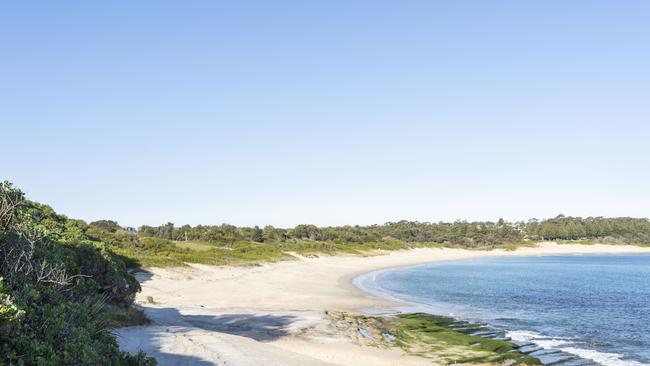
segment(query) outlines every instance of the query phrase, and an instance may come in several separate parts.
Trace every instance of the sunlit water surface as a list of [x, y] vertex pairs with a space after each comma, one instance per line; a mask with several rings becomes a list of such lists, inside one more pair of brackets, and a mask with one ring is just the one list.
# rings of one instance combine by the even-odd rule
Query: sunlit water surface
[[396, 298], [416, 304], [423, 310], [442, 315], [449, 315], [468, 320], [485, 322], [495, 328], [504, 330], [507, 336], [519, 342], [532, 342], [547, 349], [556, 349], [568, 354], [578, 356], [588, 364], [599, 364], [608, 366], [631, 365], [650, 365], [650, 254], [633, 255], [588, 255], [498, 258], [475, 260], [442, 262], [409, 268], [380, 271], [366, 274], [354, 280], [357, 285], [379, 296]]

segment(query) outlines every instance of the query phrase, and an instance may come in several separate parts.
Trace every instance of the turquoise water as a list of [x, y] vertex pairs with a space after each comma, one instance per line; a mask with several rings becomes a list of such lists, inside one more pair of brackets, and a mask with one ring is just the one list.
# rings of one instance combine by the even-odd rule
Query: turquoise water
[[565, 365], [584, 365], [629, 366], [650, 365], [650, 255], [598, 255], [497, 258], [477, 260], [441, 262], [422, 266], [373, 272], [354, 279], [357, 285], [378, 296], [395, 298], [417, 304], [418, 310], [484, 323], [520, 344], [532, 344], [529, 349], [544, 347], [536, 354], [553, 356], [550, 360], [563, 360]]

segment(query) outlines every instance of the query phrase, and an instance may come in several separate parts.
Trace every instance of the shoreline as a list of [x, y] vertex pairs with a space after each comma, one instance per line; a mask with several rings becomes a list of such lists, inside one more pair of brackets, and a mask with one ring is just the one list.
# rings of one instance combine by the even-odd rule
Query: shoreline
[[427, 302], [413, 298], [409, 299], [406, 295], [386, 289], [380, 285], [382, 275], [392, 272], [408, 271], [412, 269], [438, 265], [444, 262], [460, 263], [466, 261], [472, 261], [478, 264], [487, 259], [527, 258], [538, 257], [546, 258], [553, 257], [564, 257], [597, 256], [601, 258], [624, 255], [637, 256], [650, 256], [648, 252], [618, 252], [596, 253], [550, 254], [519, 256], [498, 256], [476, 259], [448, 260], [405, 266], [381, 269], [362, 274], [354, 278], [353, 284], [364, 292], [376, 298], [403, 304], [377, 313], [369, 312], [369, 316], [395, 317], [401, 314], [419, 314], [423, 313], [452, 318], [456, 321], [467, 322], [471, 328], [476, 327], [476, 331], [462, 333], [469, 335], [477, 335], [491, 339], [504, 340], [516, 345], [524, 354], [536, 357], [544, 364], [554, 364], [568, 362], [598, 362], [603, 365], [618, 366], [622, 365], [643, 366], [647, 364], [629, 358], [618, 350], [604, 350], [599, 347], [584, 346], [585, 341], [577, 341], [570, 336], [553, 336], [545, 334], [534, 328], [509, 327], [502, 324], [498, 325], [491, 321], [492, 317], [474, 312], [462, 302], [446, 303]]
[[[361, 270], [349, 273], [343, 277], [350, 290], [371, 299], [376, 301], [379, 308], [406, 307], [424, 305], [397, 298], [389, 299], [377, 295], [368, 289], [364, 289], [354, 283], [354, 279], [371, 273], [406, 269], [439, 262], [465, 260], [473, 260], [504, 257], [524, 257], [547, 256], [580, 255], [596, 254], [601, 255], [634, 254], [650, 254], [650, 247], [627, 245], [597, 244], [571, 244], [551, 242], [539, 242], [535, 246], [518, 248], [514, 251], [500, 249], [486, 250], [473, 250], [449, 248], [442, 248], [442, 250], [459, 251], [447, 257], [421, 261], [417, 260], [411, 263], [379, 267], [369, 270]], [[346, 310], [360, 311], [364, 308], [346, 309]], [[416, 248], [411, 251], [424, 248]], [[386, 252], [390, 256], [392, 252]]]
[[[541, 243], [534, 247], [523, 247], [513, 251], [497, 250], [485, 251], [445, 248], [420, 248], [395, 252], [382, 251], [372, 256], [342, 256], [311, 258], [300, 257], [293, 261], [278, 262], [252, 267], [239, 267], [192, 265], [186, 268], [153, 268], [150, 275], [138, 274], [143, 289], [136, 299], [154, 324], [146, 326], [121, 328], [116, 330], [121, 347], [132, 353], [141, 349], [158, 358], [160, 365], [209, 365], [226, 362], [236, 366], [269, 365], [297, 366], [306, 364], [358, 366], [431, 365], [431, 361], [419, 357], [407, 355], [400, 349], [384, 349], [360, 345], [338, 330], [327, 315], [327, 311], [344, 311], [357, 312], [367, 309], [381, 310], [408, 304], [404, 302], [390, 301], [375, 298], [352, 283], [354, 278], [369, 272], [413, 266], [444, 260], [476, 259], [501, 256], [541, 256], [546, 255], [650, 253], [650, 248], [626, 246]], [[150, 304], [147, 297], [154, 299]]]
[[[401, 299], [393, 295], [387, 290], [382, 289], [378, 286], [366, 286], [365, 276], [373, 275], [377, 276], [387, 272], [406, 270], [429, 265], [434, 263], [463, 261], [470, 260], [493, 259], [515, 257], [544, 257], [582, 255], [612, 255], [612, 256], [624, 254], [650, 254], [650, 251], [625, 251], [623, 252], [593, 252], [585, 253], [581, 252], [544, 254], [504, 255], [474, 257], [470, 257], [459, 259], [448, 259], [431, 261], [424, 263], [413, 264], [377, 269], [352, 276], [350, 280], [354, 288], [360, 291], [367, 296], [381, 302], [389, 302], [397, 304], [396, 311], [398, 312], [405, 308], [408, 309], [430, 309], [431, 307], [427, 304], [418, 302], [413, 300]], [[435, 315], [455, 317], [457, 315], [435, 314]], [[354, 309], [360, 311], [364, 309]]]

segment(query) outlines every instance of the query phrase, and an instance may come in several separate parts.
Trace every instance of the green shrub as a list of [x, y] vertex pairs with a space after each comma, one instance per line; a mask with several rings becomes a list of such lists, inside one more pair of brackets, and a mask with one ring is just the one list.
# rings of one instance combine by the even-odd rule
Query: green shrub
[[56, 214], [50, 207], [25, 200], [22, 193], [6, 182], [0, 184], [0, 281], [0, 365], [155, 365], [155, 361], [143, 354], [132, 356], [120, 351], [115, 338], [110, 334], [111, 316], [107, 309], [118, 309], [128, 315], [131, 302], [139, 287], [137, 281], [127, 272], [125, 263], [106, 246], [85, 234], [86, 226], [82, 222], [69, 220], [64, 216]]

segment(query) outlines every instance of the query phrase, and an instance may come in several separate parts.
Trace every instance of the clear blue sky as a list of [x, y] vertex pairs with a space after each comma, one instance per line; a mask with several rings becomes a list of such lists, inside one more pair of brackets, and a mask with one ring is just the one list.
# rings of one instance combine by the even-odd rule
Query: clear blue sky
[[34, 198], [69, 216], [89, 220], [111, 218], [125, 225], [173, 223], [293, 226], [301, 222], [322, 225], [383, 223], [390, 220], [521, 219], [568, 215], [650, 216], [650, 1], [456, 1], [227, 1], [106, 1], [19, 1], [0, 5], [0, 129], [3, 157], [0, 161], [0, 179], [11, 180]]

